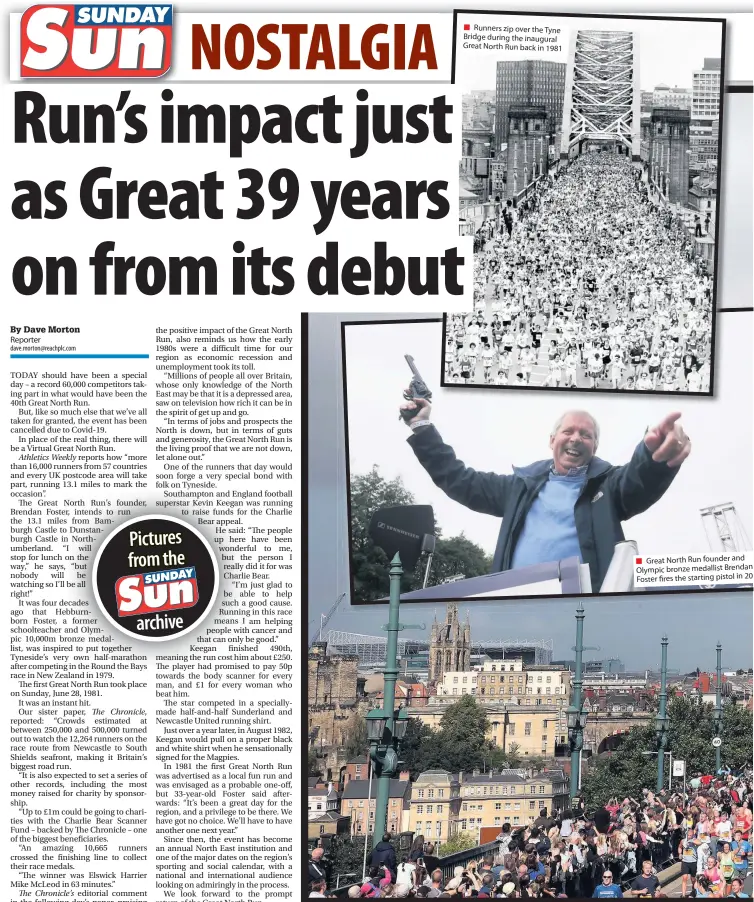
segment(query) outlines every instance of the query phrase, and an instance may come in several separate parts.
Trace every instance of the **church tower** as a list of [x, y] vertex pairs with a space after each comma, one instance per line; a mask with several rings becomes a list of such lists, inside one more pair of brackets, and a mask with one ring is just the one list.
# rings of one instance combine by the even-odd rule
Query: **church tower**
[[429, 681], [437, 683], [442, 679], [444, 674], [449, 671], [466, 671], [470, 669], [471, 642], [469, 621], [467, 612], [465, 624], [461, 624], [458, 617], [458, 605], [451, 604], [446, 607], [445, 621], [439, 625], [435, 617], [430, 632], [429, 671]]

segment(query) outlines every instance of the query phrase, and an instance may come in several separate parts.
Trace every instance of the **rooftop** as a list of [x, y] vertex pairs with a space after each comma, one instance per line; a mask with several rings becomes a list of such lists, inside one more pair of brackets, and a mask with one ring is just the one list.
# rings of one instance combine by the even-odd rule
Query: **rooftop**
[[[366, 780], [352, 780], [347, 784], [341, 798], [345, 800], [352, 799], [366, 799], [370, 793], [370, 781]], [[409, 782], [396, 779], [390, 779], [389, 798], [406, 798], [410, 793], [410, 788], [411, 784]], [[371, 793], [371, 797], [375, 799], [376, 793], [376, 782], [372, 780]]]

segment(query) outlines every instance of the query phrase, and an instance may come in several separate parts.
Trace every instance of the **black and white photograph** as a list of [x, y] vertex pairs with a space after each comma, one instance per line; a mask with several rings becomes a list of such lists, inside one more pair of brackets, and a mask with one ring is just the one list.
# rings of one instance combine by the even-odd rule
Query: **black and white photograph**
[[716, 277], [724, 68], [724, 21], [717, 19], [612, 18], [457, 11], [454, 82], [461, 87], [463, 101], [462, 156], [459, 168], [460, 233], [474, 237], [474, 310], [446, 315], [442, 385], [711, 394], [714, 389]]
[[[372, 603], [387, 595], [390, 559], [397, 550], [404, 565], [405, 599], [415, 601], [455, 598], [676, 591], [681, 586], [644, 587], [635, 582], [634, 556], [680, 556], [752, 551], [752, 428], [740, 412], [751, 407], [751, 313], [720, 314], [719, 326], [727, 351], [719, 366], [720, 390], [714, 399], [682, 396], [673, 404], [663, 396], [590, 397], [526, 392], [493, 393], [436, 386], [431, 377], [440, 364], [442, 320], [353, 322], [342, 325], [352, 603]], [[711, 582], [690, 586], [690, 591], [751, 587], [748, 582], [734, 586]]]

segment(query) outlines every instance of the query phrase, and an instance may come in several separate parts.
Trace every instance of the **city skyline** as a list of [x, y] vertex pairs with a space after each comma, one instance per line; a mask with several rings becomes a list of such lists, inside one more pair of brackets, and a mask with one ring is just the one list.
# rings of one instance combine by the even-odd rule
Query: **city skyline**
[[[531, 16], [528, 22], [539, 27], [561, 28], [561, 38], [557, 52], [549, 50], [545, 58], [550, 61], [566, 62], [571, 31], [586, 28], [594, 30], [626, 30], [639, 35], [639, 81], [641, 90], [650, 90], [659, 84], [691, 88], [693, 72], [702, 69], [705, 59], [722, 57], [722, 30], [719, 22], [689, 21], [674, 19], [599, 18], [586, 16], [562, 17], [555, 14]], [[500, 25], [505, 17], [511, 18], [517, 24], [525, 22], [526, 14], [501, 13], [459, 14], [455, 82], [463, 85], [464, 92], [494, 88], [496, 63], [500, 60], [544, 59], [543, 52], [519, 48], [502, 50], [464, 50], [463, 24], [478, 25]], [[496, 35], [487, 33], [485, 40], [494, 41]], [[464, 14], [467, 21], [459, 21]]]
[[[584, 661], [619, 658], [629, 672], [660, 669], [661, 636], [667, 633], [669, 640], [668, 666], [672, 672], [689, 673], [698, 668], [702, 671], [713, 672], [716, 664], [716, 645], [719, 640], [723, 647], [723, 670], [752, 668], [751, 634], [754, 627], [754, 612], [751, 595], [743, 594], [726, 599], [725, 608], [730, 611], [731, 629], [719, 617], [721, 609], [715, 595], [680, 595], [666, 598], [631, 596], [630, 602], [623, 598], [584, 599]], [[463, 621], [469, 611], [472, 647], [482, 634], [486, 640], [513, 639], [553, 639], [553, 660], [572, 660], [575, 637], [575, 612], [580, 600], [571, 598], [557, 601], [535, 599], [524, 602], [459, 602], [459, 616]], [[340, 612], [333, 617], [323, 634], [324, 639], [331, 628], [382, 637], [386, 606], [368, 609], [360, 605], [357, 610]], [[406, 630], [400, 638], [429, 640], [430, 624], [436, 612], [438, 622], [445, 618], [445, 604], [420, 605], [404, 603], [401, 607], [402, 623], [425, 622], [426, 630]], [[719, 626], [701, 631], [687, 631], [688, 623], [704, 624], [706, 614], [713, 614]], [[497, 618], [513, 623], [510, 629], [495, 631]], [[546, 618], [547, 628], [542, 630], [542, 621]], [[586, 646], [600, 646], [598, 651]]]

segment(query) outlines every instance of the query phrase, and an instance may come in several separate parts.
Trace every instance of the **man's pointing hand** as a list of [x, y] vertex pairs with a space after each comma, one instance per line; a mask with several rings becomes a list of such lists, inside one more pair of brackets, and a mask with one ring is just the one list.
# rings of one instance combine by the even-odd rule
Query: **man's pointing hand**
[[691, 442], [679, 422], [681, 416], [681, 412], [673, 412], [665, 417], [657, 426], [648, 430], [644, 438], [645, 445], [652, 455], [652, 459], [657, 462], [665, 462], [669, 468], [678, 468], [689, 455], [691, 450]]

